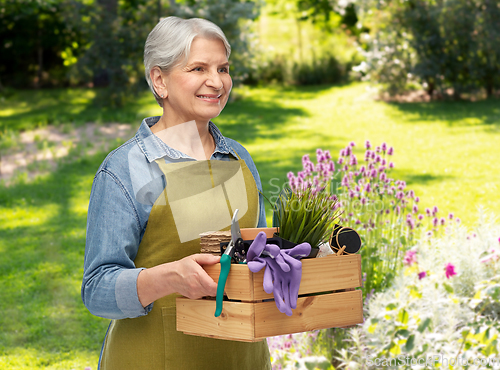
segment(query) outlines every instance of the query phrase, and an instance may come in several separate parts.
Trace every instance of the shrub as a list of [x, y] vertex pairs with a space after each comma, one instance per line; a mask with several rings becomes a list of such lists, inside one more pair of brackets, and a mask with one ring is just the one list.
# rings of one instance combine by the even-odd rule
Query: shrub
[[366, 62], [355, 70], [366, 74], [367, 78], [373, 81], [382, 83], [386, 90], [392, 94], [404, 92], [410, 84], [416, 82], [422, 85], [431, 97], [435, 92], [445, 96], [449, 91], [457, 99], [463, 93], [474, 93], [484, 89], [490, 97], [500, 86], [500, 5], [497, 1], [487, 0], [460, 0], [450, 1], [404, 0], [389, 1], [379, 0], [357, 0], [358, 14], [362, 23], [370, 29], [370, 34], [365, 34], [361, 38], [365, 52]]

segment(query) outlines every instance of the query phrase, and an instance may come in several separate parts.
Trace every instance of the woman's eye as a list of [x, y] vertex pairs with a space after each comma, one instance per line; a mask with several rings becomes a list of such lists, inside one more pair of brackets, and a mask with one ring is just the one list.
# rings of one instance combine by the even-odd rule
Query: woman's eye
[[221, 67], [219, 70], [219, 72], [224, 73], [228, 73], [228, 68], [226, 67]]
[[195, 71], [202, 71], [203, 68], [201, 67], [196, 67], [192, 70]]

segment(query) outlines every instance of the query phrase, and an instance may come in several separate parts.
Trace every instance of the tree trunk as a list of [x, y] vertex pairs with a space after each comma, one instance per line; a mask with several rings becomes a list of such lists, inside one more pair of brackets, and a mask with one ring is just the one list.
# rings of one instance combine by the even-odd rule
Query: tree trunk
[[42, 80], [43, 64], [43, 56], [42, 35], [42, 25], [38, 24], [37, 37], [37, 76], [35, 80], [35, 88], [38, 88], [37, 89], [41, 87]]
[[[97, 0], [97, 4], [101, 7], [101, 14], [100, 21], [104, 24], [111, 25], [117, 16], [118, 4], [117, 0]], [[111, 75], [109, 70], [106, 66], [105, 68], [98, 68], [94, 69], [93, 74], [93, 87], [106, 87], [110, 85], [111, 79]], [[96, 45], [102, 44], [96, 39]], [[99, 38], [103, 35], [95, 35]], [[109, 37], [112, 35], [106, 35]]]

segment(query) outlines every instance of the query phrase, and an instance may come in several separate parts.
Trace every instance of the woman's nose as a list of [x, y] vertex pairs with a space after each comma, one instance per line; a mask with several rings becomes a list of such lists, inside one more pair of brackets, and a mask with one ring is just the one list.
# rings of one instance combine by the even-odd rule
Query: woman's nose
[[221, 89], [223, 86], [223, 82], [218, 73], [211, 73], [209, 77], [207, 78], [206, 85], [213, 88], [217, 90]]

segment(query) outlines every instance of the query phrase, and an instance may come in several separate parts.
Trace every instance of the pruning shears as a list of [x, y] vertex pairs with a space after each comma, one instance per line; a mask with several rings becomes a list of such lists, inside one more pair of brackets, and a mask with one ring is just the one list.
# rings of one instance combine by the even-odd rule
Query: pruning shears
[[237, 216], [239, 209], [236, 209], [233, 216], [231, 224], [231, 240], [228, 245], [225, 251], [222, 255], [220, 260], [221, 268], [218, 283], [216, 297], [216, 306], [215, 317], [219, 317], [221, 315], [223, 306], [223, 299], [226, 281], [230, 270], [231, 264], [234, 254], [237, 249], [242, 249], [243, 241], [241, 236], [241, 232], [238, 221]]

